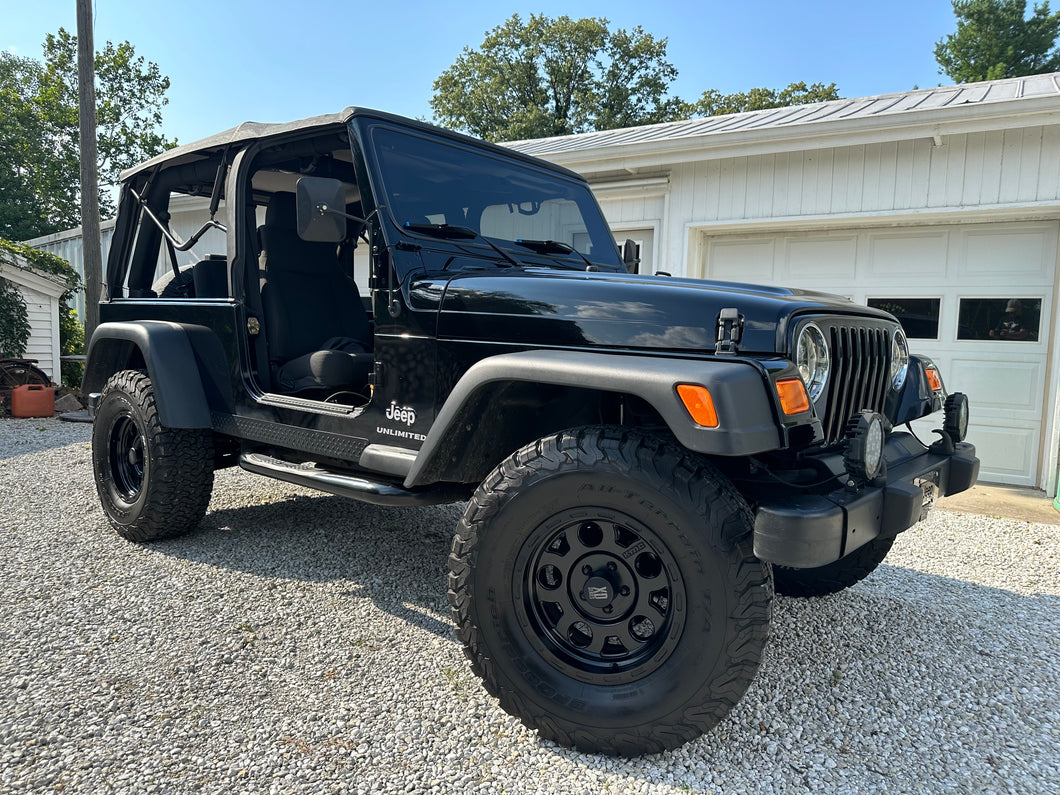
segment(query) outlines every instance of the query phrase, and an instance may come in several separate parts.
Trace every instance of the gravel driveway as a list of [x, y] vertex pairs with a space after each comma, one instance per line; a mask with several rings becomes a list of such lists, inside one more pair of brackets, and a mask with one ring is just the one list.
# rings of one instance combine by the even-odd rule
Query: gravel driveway
[[672, 753], [629, 760], [589, 756], [544, 742], [498, 708], [473, 677], [451, 632], [445, 595], [444, 561], [459, 508], [381, 509], [228, 470], [219, 473], [210, 510], [199, 531], [181, 539], [141, 546], [120, 540], [103, 519], [90, 479], [89, 427], [48, 420], [0, 420], [0, 792], [653, 792], [959, 792], [1060, 793], [1060, 527], [937, 512], [923, 525], [902, 535], [886, 563], [867, 581], [839, 595], [813, 600], [776, 599], [772, 638], [757, 680], [731, 715], [709, 735]]

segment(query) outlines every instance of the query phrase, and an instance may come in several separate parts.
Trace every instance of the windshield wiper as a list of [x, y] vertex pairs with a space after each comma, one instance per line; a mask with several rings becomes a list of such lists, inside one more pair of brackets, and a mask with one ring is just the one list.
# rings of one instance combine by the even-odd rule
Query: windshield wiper
[[520, 267], [520, 263], [487, 238], [469, 227], [457, 225], [410, 222], [406, 221], [403, 226], [408, 230], [445, 239], [462, 239], [467, 240], [478, 239], [486, 243], [508, 262], [515, 267]]
[[478, 233], [468, 227], [446, 224], [405, 222], [403, 226], [407, 229], [420, 233], [442, 238], [451, 239], [473, 239], [479, 237]]
[[540, 254], [572, 254], [577, 256], [585, 262], [588, 270], [599, 270], [598, 266], [590, 261], [586, 256], [569, 244], [560, 241], [548, 240], [518, 239], [514, 241], [517, 245], [522, 246]]

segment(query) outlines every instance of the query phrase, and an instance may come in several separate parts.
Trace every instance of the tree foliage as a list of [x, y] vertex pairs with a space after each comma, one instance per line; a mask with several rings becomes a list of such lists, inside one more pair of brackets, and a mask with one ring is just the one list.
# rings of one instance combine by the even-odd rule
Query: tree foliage
[[957, 20], [957, 31], [940, 39], [935, 48], [935, 57], [941, 72], [957, 83], [965, 83], [1060, 71], [1060, 53], [1055, 46], [1060, 30], [1060, 13], [1050, 13], [1048, 1], [1034, 6], [1032, 15], [1026, 16], [1026, 0], [953, 0], [952, 4]]
[[18, 57], [6, 52], [0, 52], [0, 234], [16, 239], [24, 239], [56, 230], [54, 224], [49, 221], [39, 198], [39, 169], [34, 165], [40, 163], [46, 152], [46, 138], [43, 127], [43, 122], [29, 98], [35, 96], [39, 91], [40, 64], [32, 59]]
[[834, 82], [828, 84], [814, 83], [808, 86], [805, 82], [792, 82], [785, 89], [753, 88], [748, 91], [724, 95], [714, 89], [706, 90], [699, 100], [689, 106], [689, 116], [713, 116], [835, 100], [840, 98], [837, 86]]
[[[0, 52], [0, 236], [23, 240], [80, 224], [77, 39], [61, 27], [56, 35], [48, 34], [43, 47], [43, 62]], [[127, 41], [116, 45], [109, 41], [95, 57], [101, 216], [110, 215], [114, 209], [109, 188], [117, 182], [120, 171], [175, 144], [159, 133], [162, 109], [168, 102], [165, 94], [171, 84], [156, 64], [136, 55], [134, 46]]]
[[608, 19], [592, 17], [574, 20], [564, 15], [554, 19], [533, 13], [525, 23], [517, 13], [488, 33], [479, 49], [464, 48], [458, 59], [435, 80], [432, 101], [435, 122], [493, 142], [554, 136], [823, 101], [840, 98], [835, 84], [795, 82], [782, 89], [754, 88], [747, 92], [725, 95], [710, 89], [695, 103], [687, 103], [668, 92], [678, 70], [666, 59], [667, 38], [656, 38], [641, 28], [610, 30]]
[[553, 136], [670, 120], [681, 115], [682, 103], [667, 92], [677, 70], [666, 60], [667, 39], [657, 39], [640, 28], [611, 30], [605, 18], [577, 19], [532, 14], [525, 23], [517, 13], [488, 33], [479, 49], [465, 47], [458, 59], [435, 80], [431, 104], [436, 122], [488, 140], [497, 141]]

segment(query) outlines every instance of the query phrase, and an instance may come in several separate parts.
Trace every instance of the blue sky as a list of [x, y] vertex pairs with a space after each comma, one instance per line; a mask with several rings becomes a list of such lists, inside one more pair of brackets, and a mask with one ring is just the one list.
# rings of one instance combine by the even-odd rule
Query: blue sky
[[[95, 35], [97, 49], [106, 41], [131, 40], [139, 54], [156, 62], [172, 82], [162, 132], [185, 143], [245, 121], [285, 121], [359, 105], [429, 119], [432, 81], [468, 46], [478, 47], [487, 32], [518, 10], [524, 18], [531, 12], [575, 17], [604, 16], [616, 27], [642, 26], [647, 32], [669, 39], [668, 56], [680, 74], [671, 91], [686, 99], [695, 99], [708, 87], [728, 93], [760, 86], [779, 88], [793, 81], [836, 82], [843, 97], [866, 96], [949, 82], [937, 73], [933, 43], [956, 28], [950, 0], [892, 0], [888, 5], [826, 0], [742, 2], [586, 1], [540, 2], [531, 7], [478, 0], [445, 3], [398, 0], [387, 2], [279, 2], [275, 0], [162, 3], [96, 0]], [[61, 27], [76, 31], [75, 0], [3, 0], [0, 49], [39, 58], [45, 35]]]

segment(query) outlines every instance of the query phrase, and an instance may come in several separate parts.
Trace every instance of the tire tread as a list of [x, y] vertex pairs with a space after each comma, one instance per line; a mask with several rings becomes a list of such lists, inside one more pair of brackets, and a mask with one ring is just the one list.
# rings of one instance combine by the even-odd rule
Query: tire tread
[[[214, 474], [214, 454], [211, 431], [207, 430], [170, 428], [163, 425], [157, 407], [153, 384], [145, 371], [125, 370], [117, 373], [109, 379], [101, 394], [100, 403], [101, 408], [113, 392], [121, 392], [138, 409], [146, 426], [144, 430], [147, 441], [145, 452], [150, 458], [146, 500], [143, 510], [131, 523], [118, 521], [106, 511], [109, 521], [119, 535], [131, 541], [144, 542], [179, 536], [195, 528], [205, 515], [212, 491]], [[95, 476], [100, 498], [106, 507], [107, 498], [100, 464], [95, 464]], [[94, 458], [105, 452], [94, 450]]]
[[[725, 477], [710, 464], [670, 442], [639, 431], [612, 426], [588, 426], [547, 436], [517, 451], [494, 470], [475, 491], [456, 530], [449, 559], [448, 595], [457, 635], [474, 672], [506, 711], [520, 718], [543, 737], [577, 749], [608, 754], [631, 756], [674, 749], [714, 727], [736, 705], [756, 674], [769, 630], [773, 589], [771, 568], [753, 556], [751, 535], [753, 524], [750, 508]], [[719, 530], [720, 542], [736, 558], [735, 597], [730, 619], [737, 625], [724, 650], [726, 661], [724, 677], [711, 683], [709, 698], [670, 717], [666, 724], [613, 732], [589, 731], [574, 723], [533, 710], [519, 693], [503, 684], [481, 643], [473, 615], [472, 575], [475, 569], [480, 533], [508, 500], [531, 480], [558, 471], [571, 464], [587, 470], [603, 464], [674, 493], [679, 500], [691, 506]]]

